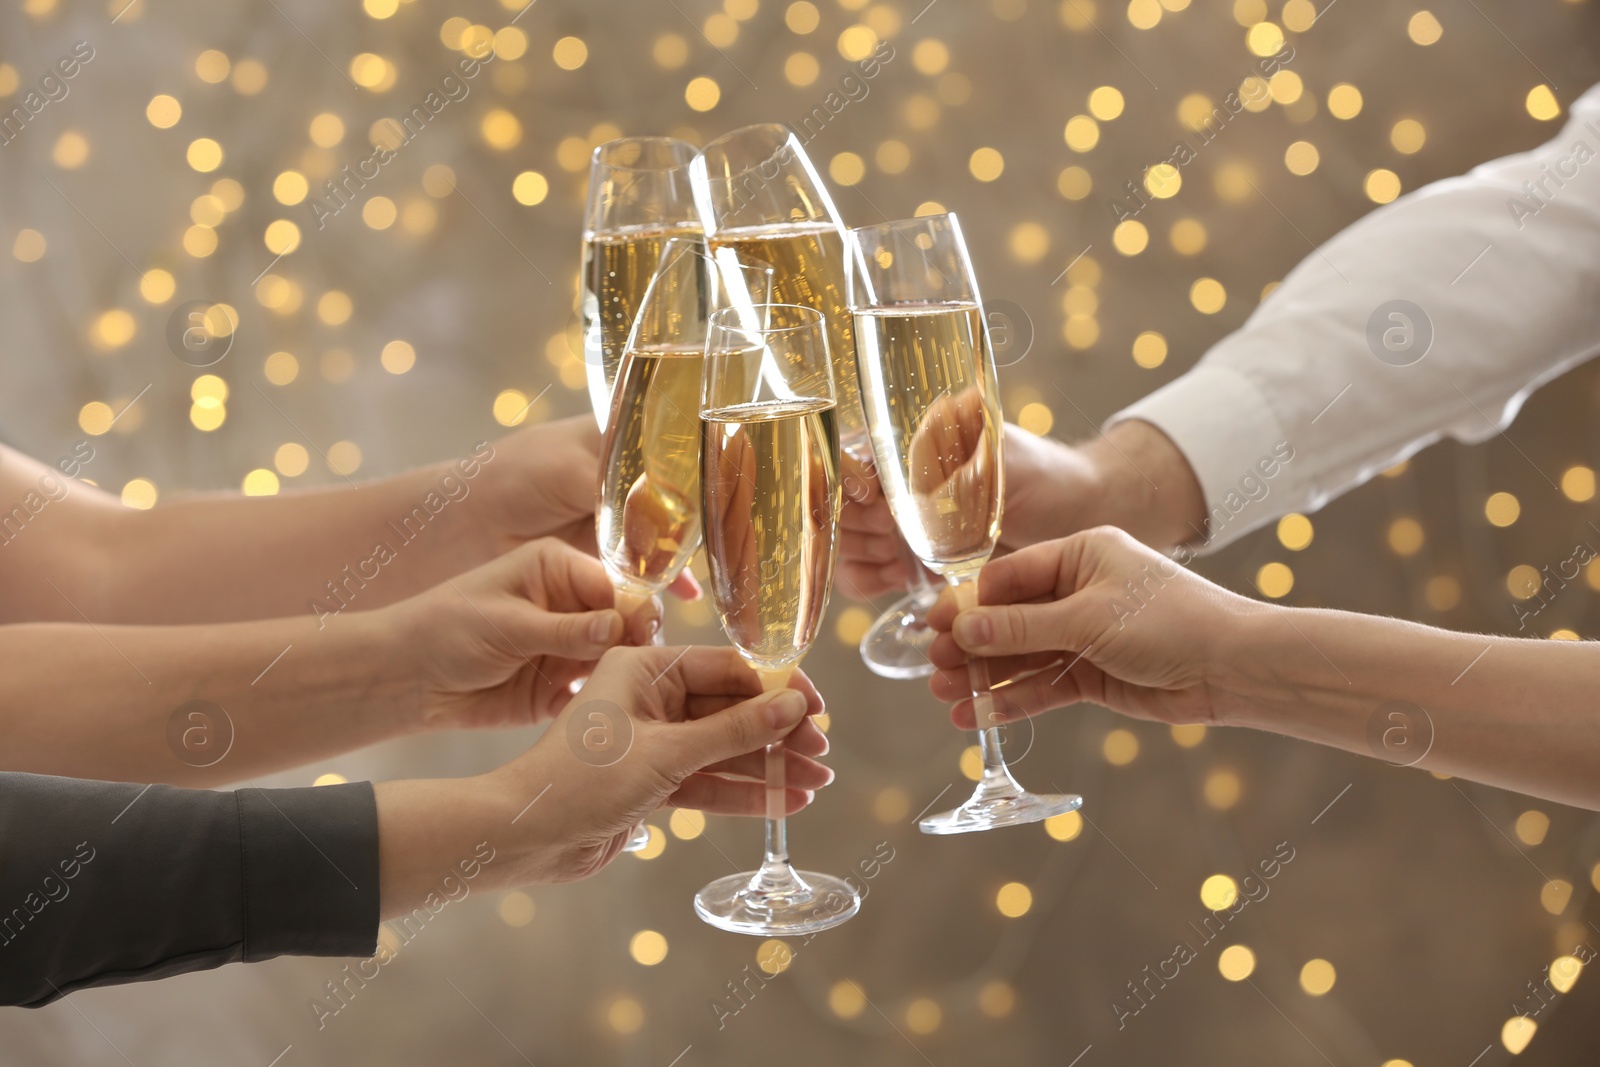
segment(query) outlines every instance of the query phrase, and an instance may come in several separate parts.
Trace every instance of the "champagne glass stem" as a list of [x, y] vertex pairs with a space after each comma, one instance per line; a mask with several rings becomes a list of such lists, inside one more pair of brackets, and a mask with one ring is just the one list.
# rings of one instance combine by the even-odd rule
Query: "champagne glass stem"
[[[786, 781], [784, 743], [780, 741], [765, 747], [765, 786], [766, 792], [765, 853], [758, 881], [771, 882], [787, 882], [793, 877], [787, 850], [786, 817]], [[792, 673], [792, 669], [776, 672], [758, 671], [764, 692], [785, 688]]]
[[[993, 692], [988, 659], [974, 656], [968, 659], [968, 673], [974, 708], [975, 723], [978, 729], [982, 774], [974, 799], [986, 800], [1019, 795], [1024, 791], [1011, 775], [1003, 754], [1002, 737], [996, 698]], [[950, 582], [959, 606], [964, 609], [977, 606], [978, 599], [976, 575]]]
[[926, 569], [905, 538], [897, 534], [899, 552], [903, 563], [908, 569], [907, 591], [916, 596], [919, 601], [930, 601], [936, 597], [936, 587]]

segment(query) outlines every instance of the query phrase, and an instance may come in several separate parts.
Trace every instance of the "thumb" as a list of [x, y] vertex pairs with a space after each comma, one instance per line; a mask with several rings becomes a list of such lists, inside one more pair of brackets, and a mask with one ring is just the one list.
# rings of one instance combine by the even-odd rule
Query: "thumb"
[[1074, 596], [1048, 604], [1004, 605], [972, 608], [959, 613], [954, 621], [952, 632], [957, 644], [968, 653], [984, 655], [1014, 655], [1084, 647], [1088, 628], [1082, 604]]
[[593, 660], [622, 641], [625, 625], [622, 616], [612, 609], [583, 612], [559, 613], [536, 609], [529, 628], [537, 654], [559, 656], [581, 660]]
[[671, 766], [663, 770], [685, 776], [712, 764], [758, 750], [784, 739], [805, 717], [808, 703], [803, 693], [793, 689], [783, 689], [765, 693], [703, 717], [669, 725], [676, 743], [670, 751]]

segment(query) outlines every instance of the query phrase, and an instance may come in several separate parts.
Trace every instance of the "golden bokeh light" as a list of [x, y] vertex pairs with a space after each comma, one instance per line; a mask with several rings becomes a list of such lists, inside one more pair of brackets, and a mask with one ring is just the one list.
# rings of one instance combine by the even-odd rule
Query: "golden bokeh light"
[[913, 1033], [923, 1035], [934, 1033], [942, 1023], [943, 1013], [937, 1002], [930, 998], [922, 997], [911, 1000], [904, 1011], [904, 1022], [907, 1029]]
[[1292, 569], [1286, 564], [1274, 561], [1261, 566], [1255, 576], [1255, 584], [1263, 596], [1274, 599], [1282, 598], [1292, 591], [1294, 583], [1294, 575]]
[[1230, 876], [1223, 874], [1215, 874], [1208, 877], [1202, 882], [1199, 893], [1202, 904], [1209, 909], [1216, 911], [1231, 907], [1239, 896], [1237, 884]]
[[557, 40], [552, 49], [552, 57], [556, 65], [563, 70], [571, 71], [579, 69], [588, 61], [588, 46], [583, 40], [575, 36], [566, 36]]
[[1207, 775], [1203, 787], [1202, 794], [1207, 805], [1213, 809], [1222, 811], [1229, 810], [1236, 806], [1242, 794], [1242, 782], [1235, 772], [1225, 769], [1218, 769]]
[[1044, 822], [1045, 833], [1054, 840], [1062, 842], [1072, 841], [1081, 835], [1084, 824], [1081, 814], [1076, 810], [1047, 818]]
[[968, 161], [968, 168], [973, 177], [982, 182], [993, 182], [1001, 176], [1005, 167], [1004, 158], [998, 150], [991, 147], [980, 147], [972, 152]]
[[1364, 180], [1363, 189], [1368, 198], [1378, 204], [1386, 204], [1396, 199], [1402, 191], [1401, 181], [1396, 173], [1386, 168], [1378, 168], [1369, 172]]
[[1426, 143], [1426, 129], [1420, 121], [1407, 118], [1396, 122], [1390, 132], [1390, 143], [1399, 153], [1408, 155], [1418, 153]]
[[154, 507], [160, 495], [157, 486], [148, 479], [136, 478], [125, 483], [121, 491], [120, 498], [122, 504], [127, 507], [139, 510], [147, 510]]
[[288, 442], [281, 445], [275, 450], [273, 463], [278, 473], [287, 477], [295, 477], [305, 473], [309, 466], [309, 451], [299, 442]]
[[998, 1019], [1007, 1017], [1015, 1010], [1017, 999], [1016, 991], [1012, 985], [1004, 981], [996, 979], [984, 983], [978, 994], [978, 1008], [987, 1018]]
[[1402, 517], [1390, 522], [1386, 536], [1387, 544], [1391, 551], [1400, 556], [1406, 557], [1416, 554], [1423, 546], [1425, 539], [1423, 527], [1416, 519], [1409, 517]]
[[1314, 957], [1302, 966], [1299, 977], [1301, 988], [1310, 996], [1323, 996], [1332, 989], [1336, 981], [1336, 970], [1328, 960]]
[[695, 111], [704, 112], [715, 109], [721, 97], [721, 88], [715, 80], [707, 76], [699, 76], [689, 81], [684, 94], [686, 103]]
[[1016, 918], [1025, 915], [1032, 908], [1033, 896], [1031, 891], [1025, 884], [1018, 882], [1010, 882], [1000, 887], [996, 894], [995, 905], [1000, 914], [1009, 918]]
[[1168, 356], [1168, 345], [1164, 335], [1155, 331], [1143, 331], [1134, 338], [1131, 351], [1134, 362], [1141, 368], [1153, 369], [1162, 365]]
[[1102, 743], [1102, 756], [1112, 766], [1125, 766], [1131, 763], [1137, 758], [1140, 748], [1137, 736], [1128, 730], [1118, 728], [1107, 733]]
[[1086, 153], [1095, 148], [1100, 138], [1099, 123], [1088, 115], [1076, 115], [1069, 119], [1064, 128], [1063, 135], [1066, 145], [1075, 152]]
[[858, 984], [848, 980], [840, 980], [830, 987], [828, 995], [829, 1010], [840, 1019], [852, 1019], [860, 1016], [867, 1006], [867, 1001]]
[[173, 127], [180, 121], [182, 114], [182, 106], [175, 97], [165, 94], [158, 94], [151, 99], [146, 108], [146, 117], [153, 126], [160, 129], [167, 129]]
[[1193, 748], [1202, 743], [1206, 735], [1207, 729], [1204, 724], [1196, 723], [1187, 723], [1183, 724], [1175, 724], [1170, 727], [1170, 735], [1173, 741], [1182, 748]]
[[762, 942], [757, 948], [755, 954], [756, 963], [763, 972], [769, 975], [781, 974], [793, 963], [795, 953], [784, 940], [774, 938]]
[[1510, 492], [1499, 491], [1490, 495], [1485, 502], [1484, 511], [1487, 520], [1496, 527], [1507, 527], [1513, 525], [1521, 515], [1521, 505], [1517, 497]]
[[1543, 842], [1548, 832], [1550, 825], [1549, 817], [1541, 811], [1534, 809], [1523, 812], [1517, 819], [1515, 825], [1515, 833], [1522, 842], [1531, 846], [1537, 846]]
[[706, 822], [704, 814], [700, 810], [685, 808], [676, 808], [669, 818], [669, 829], [673, 836], [681, 840], [694, 840], [705, 832]]
[[33, 263], [42, 259], [46, 252], [48, 244], [43, 234], [37, 230], [23, 227], [18, 233], [13, 243], [12, 254], [19, 261], [25, 263]]
[[1428, 10], [1419, 10], [1410, 17], [1407, 24], [1407, 34], [1414, 43], [1423, 46], [1430, 46], [1442, 38], [1443, 28], [1436, 16]]
[[531, 896], [524, 892], [515, 890], [503, 894], [497, 906], [497, 913], [502, 922], [513, 928], [522, 928], [532, 923], [537, 911], [536, 903]]
[[1339, 83], [1330, 88], [1327, 97], [1327, 104], [1330, 114], [1341, 120], [1349, 120], [1360, 114], [1363, 106], [1363, 98], [1359, 89], [1350, 83]]
[[633, 935], [629, 943], [629, 953], [634, 961], [644, 966], [656, 966], [668, 956], [668, 941], [664, 935], [654, 930], [643, 929]]
[[1279, 520], [1276, 531], [1279, 542], [1286, 548], [1292, 551], [1299, 551], [1308, 547], [1312, 542], [1314, 535], [1313, 523], [1305, 515], [1298, 513], [1290, 513]]
[[1515, 1055], [1524, 1051], [1532, 1040], [1537, 1028], [1537, 1023], [1530, 1017], [1518, 1014], [1511, 1017], [1503, 1024], [1501, 1032], [1501, 1042], [1505, 1049]]
[[273, 471], [265, 468], [256, 468], [246, 474], [241, 484], [241, 491], [246, 496], [270, 496], [275, 495], [279, 492], [280, 484], [277, 474]]
[[1123, 256], [1136, 256], [1145, 250], [1149, 242], [1149, 233], [1144, 224], [1135, 219], [1127, 219], [1117, 224], [1112, 233], [1112, 245]]
[[1202, 277], [1193, 283], [1190, 290], [1190, 302], [1195, 309], [1203, 314], [1214, 314], [1222, 310], [1226, 303], [1226, 290], [1220, 281], [1207, 277]]
[[1239, 982], [1248, 978], [1254, 973], [1256, 961], [1253, 951], [1243, 945], [1232, 945], [1225, 948], [1219, 953], [1217, 966], [1220, 974], [1228, 981]]

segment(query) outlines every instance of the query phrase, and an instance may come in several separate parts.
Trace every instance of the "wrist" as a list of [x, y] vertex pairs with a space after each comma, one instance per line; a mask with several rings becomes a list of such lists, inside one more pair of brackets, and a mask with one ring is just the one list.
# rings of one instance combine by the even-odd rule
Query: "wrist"
[[414, 606], [415, 597], [391, 605], [363, 612], [350, 612], [325, 621], [331, 651], [341, 665], [342, 676], [349, 680], [353, 702], [362, 714], [382, 716], [385, 734], [392, 736], [421, 732], [427, 728], [420, 694], [425, 683], [426, 646], [431, 634]]
[[1089, 500], [1093, 525], [1117, 525], [1150, 546], [1166, 550], [1204, 538], [1206, 515], [1204, 496], [1194, 472], [1177, 446], [1154, 425], [1135, 418], [1117, 423], [1081, 449], [1090, 463]]
[[1304, 640], [1297, 647], [1287, 644], [1285, 636], [1297, 633], [1288, 615], [1293, 609], [1227, 593], [1227, 601], [1207, 628], [1201, 660], [1205, 686], [1212, 695], [1213, 719], [1217, 725], [1272, 729], [1263, 710], [1276, 698], [1280, 697], [1299, 655], [1304, 651]]
[[421, 780], [380, 783], [375, 786], [379, 831], [380, 915], [385, 919], [412, 912], [419, 907], [436, 907], [441, 899], [460, 899], [468, 890], [497, 890], [527, 883], [519, 877], [518, 851], [511, 842], [517, 828], [511, 824], [513, 816], [486, 775], [463, 779]]

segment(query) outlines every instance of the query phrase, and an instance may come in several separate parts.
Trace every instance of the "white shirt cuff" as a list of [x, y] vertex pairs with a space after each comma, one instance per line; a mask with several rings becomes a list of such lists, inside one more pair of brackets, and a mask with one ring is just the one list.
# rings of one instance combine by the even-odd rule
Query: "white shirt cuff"
[[1112, 416], [1106, 427], [1132, 418], [1149, 422], [1170, 438], [1189, 463], [1203, 492], [1209, 517], [1204, 550], [1213, 550], [1278, 517], [1282, 513], [1275, 497], [1289, 497], [1287, 468], [1292, 466], [1294, 452], [1264, 396], [1245, 376], [1225, 366], [1202, 364]]

